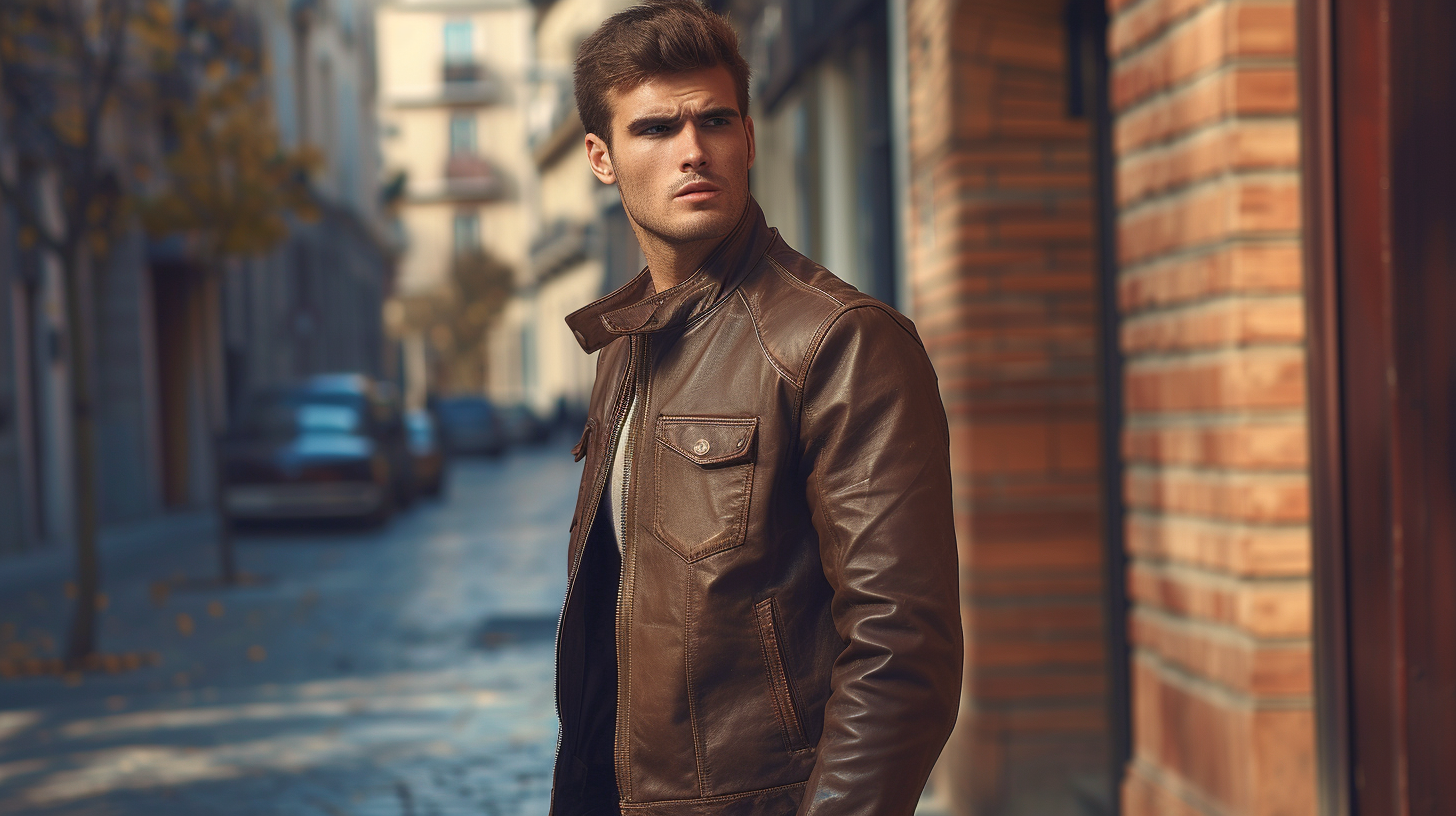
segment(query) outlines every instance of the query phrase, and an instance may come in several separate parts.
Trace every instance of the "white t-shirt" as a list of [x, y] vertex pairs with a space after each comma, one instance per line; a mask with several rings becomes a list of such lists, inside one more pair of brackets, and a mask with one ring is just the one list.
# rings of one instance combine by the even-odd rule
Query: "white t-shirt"
[[620, 554], [625, 552], [625, 524], [627, 511], [624, 490], [630, 475], [626, 462], [626, 455], [628, 438], [635, 419], [637, 400], [634, 394], [614, 453], [609, 481], [610, 503], [614, 530]]

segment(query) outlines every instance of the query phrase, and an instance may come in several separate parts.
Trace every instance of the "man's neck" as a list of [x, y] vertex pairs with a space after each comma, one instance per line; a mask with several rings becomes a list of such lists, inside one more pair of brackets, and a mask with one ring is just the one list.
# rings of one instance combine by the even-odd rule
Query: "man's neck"
[[678, 284], [695, 274], [703, 263], [726, 238], [722, 237], [684, 244], [671, 244], [633, 225], [656, 291], [661, 292]]

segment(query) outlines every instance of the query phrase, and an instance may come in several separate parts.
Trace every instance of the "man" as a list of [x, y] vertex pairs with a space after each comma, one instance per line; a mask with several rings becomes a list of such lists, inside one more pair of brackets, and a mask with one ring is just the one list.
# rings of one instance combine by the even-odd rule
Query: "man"
[[554, 816], [619, 813], [652, 816], [909, 815], [956, 717], [961, 675], [961, 638], [946, 425], [933, 371], [910, 322], [791, 249], [769, 226], [747, 190], [755, 137], [748, 111], [748, 71], [728, 23], [689, 0], [655, 0], [617, 14], [583, 43], [576, 66], [576, 91], [591, 169], [602, 182], [616, 185], [648, 265], [630, 284], [566, 318], [583, 349], [600, 354], [588, 422], [574, 454], [586, 464], [571, 529], [569, 587], [558, 634], [557, 699], [562, 728], [551, 805]]

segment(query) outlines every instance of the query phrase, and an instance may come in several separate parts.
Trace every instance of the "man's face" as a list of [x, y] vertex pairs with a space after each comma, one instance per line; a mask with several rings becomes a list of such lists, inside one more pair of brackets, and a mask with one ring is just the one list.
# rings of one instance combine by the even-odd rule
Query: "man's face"
[[612, 143], [610, 149], [594, 135], [588, 135], [588, 151], [594, 173], [605, 183], [617, 183], [625, 210], [638, 228], [674, 248], [723, 238], [734, 228], [748, 203], [748, 172], [754, 160], [753, 122], [739, 110], [734, 79], [725, 68], [717, 67], [684, 73], [656, 76], [641, 84], [612, 94]]

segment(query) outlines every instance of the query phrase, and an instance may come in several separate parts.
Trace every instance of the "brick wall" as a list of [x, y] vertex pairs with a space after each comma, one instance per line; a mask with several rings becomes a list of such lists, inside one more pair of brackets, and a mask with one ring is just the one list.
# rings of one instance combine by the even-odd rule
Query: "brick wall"
[[1134, 760], [1123, 783], [1127, 816], [1289, 816], [1315, 813], [1303, 340], [1294, 0], [1109, 0], [1119, 228], [1121, 340], [1125, 357], [1127, 538], [1133, 657]]
[[912, 0], [908, 5], [911, 169], [907, 241], [915, 320], [936, 366], [951, 425], [957, 528], [961, 551], [967, 668], [961, 718], [935, 779], [949, 791], [955, 813], [1052, 815], [1093, 813], [1109, 797], [1103, 640], [1096, 365], [1096, 265], [1089, 121], [1067, 116], [1063, 0]]

